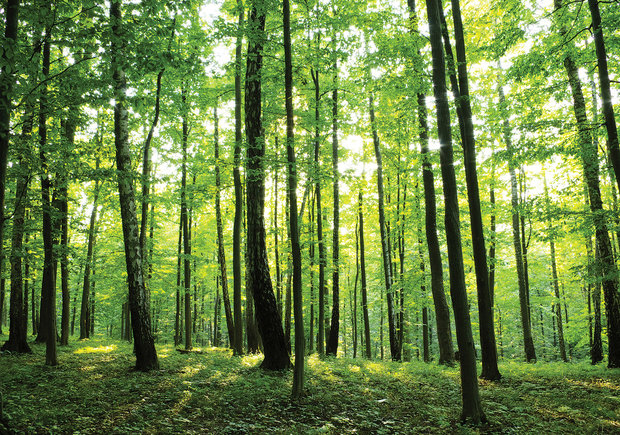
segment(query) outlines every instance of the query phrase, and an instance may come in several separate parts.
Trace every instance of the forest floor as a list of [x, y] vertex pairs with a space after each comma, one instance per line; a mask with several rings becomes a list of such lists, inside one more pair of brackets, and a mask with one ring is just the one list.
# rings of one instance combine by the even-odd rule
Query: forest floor
[[259, 370], [260, 356], [233, 357], [229, 350], [204, 347], [201, 353], [182, 354], [170, 346], [158, 346], [161, 370], [149, 373], [133, 371], [134, 358], [130, 344], [101, 338], [72, 342], [68, 347], [59, 347], [59, 366], [44, 366], [45, 345], [33, 345], [32, 355], [0, 354], [0, 391], [4, 397], [4, 416], [15, 433], [64, 433], [87, 434], [120, 433], [335, 433], [402, 433], [406, 434], [429, 433], [562, 433], [620, 433], [620, 371], [582, 363], [542, 363], [532, 364], [505, 362], [499, 366], [504, 378], [496, 383], [481, 381], [481, 397], [489, 422], [481, 426], [463, 426], [459, 423], [460, 397], [458, 369], [416, 362], [398, 363], [345, 358], [320, 359], [314, 354], [307, 359], [306, 396], [298, 402], [290, 402], [292, 371], [270, 373]]

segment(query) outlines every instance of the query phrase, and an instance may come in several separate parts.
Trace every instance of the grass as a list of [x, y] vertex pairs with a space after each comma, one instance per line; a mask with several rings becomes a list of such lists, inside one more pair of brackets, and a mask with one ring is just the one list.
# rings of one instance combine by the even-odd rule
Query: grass
[[181, 354], [169, 346], [158, 346], [161, 370], [150, 373], [133, 372], [134, 357], [129, 343], [100, 338], [75, 342], [59, 349], [59, 367], [44, 366], [44, 345], [33, 345], [33, 355], [0, 354], [0, 389], [4, 397], [4, 410], [12, 429], [19, 433], [64, 433], [87, 434], [114, 433], [335, 433], [516, 433], [620, 433], [620, 371], [582, 364], [540, 363], [534, 365], [512, 362], [501, 363], [502, 381], [495, 383], [481, 381], [481, 395], [489, 423], [475, 427], [459, 425], [460, 395], [458, 369], [416, 362], [398, 363], [339, 358], [319, 359], [315, 354], [307, 359], [306, 396], [296, 404], [289, 399], [293, 372], [267, 373], [257, 368], [261, 356], [235, 357], [226, 349], [202, 348], [203, 354]]

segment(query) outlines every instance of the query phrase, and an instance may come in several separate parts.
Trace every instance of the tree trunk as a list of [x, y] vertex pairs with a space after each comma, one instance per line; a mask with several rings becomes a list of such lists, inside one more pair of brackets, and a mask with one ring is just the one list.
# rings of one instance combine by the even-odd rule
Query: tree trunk
[[293, 296], [295, 328], [295, 359], [292, 392], [293, 400], [301, 397], [304, 391], [305, 337], [303, 315], [302, 271], [301, 250], [299, 236], [299, 223], [297, 205], [297, 183], [298, 179], [294, 146], [294, 126], [293, 103], [292, 62], [290, 24], [290, 5], [289, 0], [284, 0], [283, 5], [284, 50], [285, 60], [285, 94], [287, 145], [288, 186], [287, 193], [289, 201], [289, 219], [293, 268]]
[[536, 355], [532, 337], [530, 313], [522, 251], [522, 244], [520, 230], [519, 205], [517, 181], [515, 172], [514, 153], [510, 128], [505, 106], [506, 102], [501, 84], [498, 88], [500, 104], [504, 109], [503, 123], [504, 137], [509, 158], [508, 162], [511, 182], [512, 225], [513, 239], [519, 289], [519, 296], [521, 320], [524, 342], [524, 347], [525, 357], [527, 362], [536, 362]]
[[182, 90], [182, 182], [181, 193], [181, 216], [183, 239], [184, 300], [185, 350], [192, 350], [192, 330], [191, 326], [192, 322], [191, 299], [191, 243], [189, 231], [187, 196], [187, 146], [189, 130], [187, 117], [188, 108], [186, 98], [186, 91], [184, 87]]
[[[95, 230], [97, 218], [98, 198], [100, 190], [99, 180], [96, 178], [93, 196], [93, 206], [90, 217], [88, 237], [87, 248], [87, 254], [85, 263], [84, 276], [80, 316], [80, 339], [89, 338], [90, 334], [89, 327], [91, 314], [90, 311], [90, 304], [91, 270], [93, 258], [93, 253], [96, 234], [95, 235]], [[96, 169], [99, 169], [99, 159], [97, 159]]]
[[216, 189], [215, 201], [216, 215], [216, 220], [218, 247], [218, 262], [220, 266], [220, 274], [222, 278], [222, 296], [224, 305], [227, 328], [231, 346], [233, 348], [236, 341], [233, 315], [231, 309], [228, 288], [228, 283], [224, 245], [223, 228], [221, 210], [221, 186], [219, 162], [220, 161], [219, 150], [219, 133], [217, 107], [214, 107], [214, 118], [215, 122], [214, 131], [214, 156], [216, 163], [215, 169]]
[[[6, 176], [8, 161], [8, 157], [12, 103], [11, 97], [14, 83], [15, 61], [17, 50], [18, 13], [20, 4], [19, 0], [7, 0], [5, 8], [5, 31], [2, 54], [2, 67], [0, 71], [0, 276], [4, 271], [4, 236]], [[0, 286], [0, 329], [4, 317], [5, 297], [5, 289], [4, 278]]]
[[544, 193], [547, 218], [546, 217], [551, 259], [552, 275], [552, 282], [554, 290], [555, 301], [553, 303], [553, 308], [557, 326], [558, 343], [560, 352], [560, 356], [564, 362], [568, 362], [565, 345], [561, 313], [560, 293], [556, 259], [555, 236], [555, 231], [553, 225], [550, 207], [550, 201], [546, 177], [543, 168]]
[[247, 142], [247, 219], [247, 285], [253, 296], [256, 320], [259, 333], [262, 339], [265, 358], [261, 365], [262, 369], [279, 370], [290, 367], [290, 360], [269, 272], [267, 257], [264, 221], [264, 160], [265, 148], [261, 109], [261, 76], [264, 41], [266, 37], [265, 30], [266, 7], [261, 0], [254, 0], [248, 24], [249, 35], [245, 91], [245, 123]]
[[586, 107], [577, 68], [571, 56], [565, 54], [564, 63], [572, 93], [576, 120], [579, 133], [579, 138], [584, 175], [588, 189], [589, 202], [595, 228], [596, 240], [596, 248], [599, 255], [599, 259], [597, 271], [601, 278], [602, 282], [608, 326], [608, 339], [609, 345], [608, 368], [620, 367], [620, 297], [618, 293], [618, 287], [617, 268], [613, 258], [611, 243], [607, 227], [606, 215], [602, 213], [603, 208], [599, 182], [599, 171], [597, 151], [593, 144], [590, 128], [586, 115]]
[[[454, 360], [454, 354], [450, 322], [450, 315], [443, 284], [443, 269], [436, 222], [437, 213], [433, 171], [431, 165], [428, 144], [429, 137], [428, 132], [426, 97], [423, 93], [417, 93], [419, 136], [422, 160], [425, 208], [425, 228], [431, 276], [431, 290], [434, 304], [440, 357], [439, 364], [451, 365]], [[417, 19], [414, 0], [408, 0], [409, 9], [413, 32], [417, 32]]]
[[[497, 353], [493, 319], [491, 296], [489, 287], [487, 262], [478, 183], [474, 133], [470, 100], [464, 35], [459, 0], [451, 0], [453, 20], [454, 24], [458, 81], [454, 80], [453, 89], [461, 131], [464, 154], [464, 163], [466, 179], [472, 238], [472, 245], [476, 275], [482, 364], [481, 378], [489, 380], [499, 380], [501, 376], [497, 363]], [[452, 56], [448, 38], [445, 46], [448, 57]]]
[[[602, 104], [602, 109], [608, 138], [607, 143], [607, 147], [609, 155], [614, 171], [619, 191], [620, 189], [620, 149], [619, 145], [617, 127], [613, 106], [610, 85], [610, 81], [607, 62], [607, 57], [604, 39], [598, 0], [588, 0], [589, 7], [592, 19], [592, 27], [597, 58], [597, 62], [599, 74], [599, 80]], [[620, 350], [614, 357], [613, 367], [620, 367]], [[618, 304], [618, 295], [613, 298], [613, 304]], [[556, 8], [557, 4], [561, 0], [556, 0]], [[612, 361], [609, 361], [611, 367]], [[607, 294], [605, 297], [607, 302]]]
[[333, 198], [334, 203], [333, 214], [333, 238], [332, 255], [333, 261], [332, 284], [332, 305], [331, 326], [326, 351], [327, 355], [337, 356], [338, 343], [339, 339], [340, 295], [339, 280], [339, 222], [340, 218], [339, 183], [338, 160], [338, 99], [337, 76], [337, 62], [334, 62], [334, 88], [332, 92], [332, 154]]
[[320, 151], [320, 79], [318, 70], [311, 69], [311, 73], [315, 88], [315, 129], [314, 152], [314, 172], [315, 186], [317, 234], [319, 255], [319, 268], [318, 299], [319, 310], [318, 315], [318, 327], [317, 350], [320, 356], [325, 353], [325, 307], [326, 291], [325, 274], [326, 256], [323, 235], [323, 220], [321, 198], [321, 183], [319, 157]]
[[110, 17], [112, 25], [112, 40], [110, 50], [113, 75], [115, 104], [114, 111], [114, 127], [118, 184], [125, 252], [129, 293], [129, 302], [134, 341], [134, 348], [136, 355], [136, 369], [143, 371], [157, 369], [159, 365], [152, 335], [150, 313], [147, 306], [142, 267], [142, 254], [139, 241], [139, 226], [137, 222], [136, 202], [135, 200], [129, 142], [128, 113], [126, 106], [126, 79], [122, 64], [124, 45], [124, 33], [122, 27], [121, 0], [113, 0], [110, 7]]
[[368, 360], [372, 358], [370, 330], [367, 290], [367, 280], [365, 262], [365, 252], [364, 229], [363, 204], [363, 197], [361, 189], [358, 196], [358, 209], [359, 231], [360, 257], [361, 283], [361, 294], [364, 329], [365, 355]]
[[[68, 256], [69, 242], [68, 197], [68, 180], [64, 179], [62, 185], [59, 190], [60, 194], [61, 232], [61, 256], [60, 260], [61, 272], [62, 315], [61, 318], [61, 336], [60, 345], [68, 345], [70, 316], [70, 301], [69, 278], [69, 261]], [[74, 127], [71, 121], [67, 121], [65, 125], [65, 136], [67, 141], [67, 145], [73, 146], [74, 142]]]
[[386, 223], [384, 200], [382, 161], [379, 139], [375, 120], [374, 105], [372, 94], [370, 94], [369, 101], [370, 118], [373, 135], [374, 150], [377, 163], [377, 183], [379, 203], [379, 223], [381, 235], [381, 241], [384, 271], [388, 317], [388, 326], [391, 356], [393, 361], [400, 361], [402, 357], [400, 344], [397, 335], [393, 296], [393, 279], [391, 255], [391, 248], [388, 237]]
[[445, 210], [445, 222], [450, 274], [450, 290], [454, 312], [458, 347], [460, 356], [461, 389], [463, 406], [461, 420], [476, 423], [486, 420], [479, 397], [474, 345], [465, 284], [460, 228], [457, 188], [454, 166], [449, 108], [447, 98], [445, 66], [441, 36], [441, 27], [439, 10], [440, 4], [435, 0], [427, 0], [427, 6], [433, 66], [433, 86], [437, 110], [437, 126], [440, 145], [440, 158], [444, 190]]

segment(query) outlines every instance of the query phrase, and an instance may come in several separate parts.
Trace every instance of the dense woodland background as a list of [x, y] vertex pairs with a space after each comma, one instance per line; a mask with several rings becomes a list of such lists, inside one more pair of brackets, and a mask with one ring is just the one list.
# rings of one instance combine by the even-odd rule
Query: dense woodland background
[[482, 359], [482, 378], [499, 380], [498, 360], [605, 362], [611, 368], [620, 367], [620, 300], [617, 265], [620, 258], [619, 153], [616, 127], [620, 61], [620, 9], [618, 1], [536, 2], [514, 0], [462, 2], [336, 1], [166, 2], [3, 1], [0, 111], [2, 222], [0, 333], [11, 330], [3, 351], [30, 352], [29, 335], [46, 345], [47, 364], [57, 364], [55, 345], [100, 336], [133, 341], [139, 370], [160, 367], [153, 343], [191, 348], [230, 347], [236, 355], [264, 351], [263, 368], [287, 368], [295, 354], [294, 396], [302, 395], [304, 356], [314, 353], [356, 358], [434, 361], [449, 365], [460, 359], [464, 419], [485, 420], [482, 409], [466, 409], [472, 396], [479, 405], [475, 358]]

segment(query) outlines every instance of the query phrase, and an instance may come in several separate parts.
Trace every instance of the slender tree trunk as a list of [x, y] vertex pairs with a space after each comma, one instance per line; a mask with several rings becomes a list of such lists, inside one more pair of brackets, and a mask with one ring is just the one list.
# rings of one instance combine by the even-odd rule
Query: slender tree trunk
[[181, 343], [182, 339], [181, 328], [181, 294], [180, 290], [181, 286], [181, 253], [183, 240], [182, 233], [183, 228], [182, 223], [182, 219], [180, 219], [179, 224], [178, 234], [177, 253], [177, 264], [176, 287], [176, 298], [175, 321], [175, 331], [174, 342], [176, 347]]
[[218, 260], [220, 267], [220, 272], [222, 279], [222, 296], [224, 304], [225, 314], [228, 333], [230, 340], [231, 347], [234, 347], [234, 343], [236, 342], [235, 335], [234, 321], [230, 303], [228, 288], [228, 283], [224, 245], [223, 228], [221, 210], [221, 186], [219, 162], [220, 158], [219, 153], [219, 133], [217, 109], [215, 106], [214, 111], [215, 128], [214, 133], [214, 157], [216, 161], [215, 171], [216, 185], [215, 205], [216, 211], [216, 221], [218, 245]]
[[461, 420], [477, 423], [486, 420], [479, 396], [474, 347], [465, 282], [461, 241], [457, 187], [454, 166], [450, 120], [450, 115], [447, 97], [445, 66], [441, 36], [441, 27], [439, 10], [440, 4], [435, 0], [427, 0], [427, 6], [433, 66], [433, 85], [437, 111], [437, 126], [440, 144], [440, 158], [444, 190], [445, 210], [445, 222], [450, 274], [450, 290], [454, 312], [458, 347], [460, 356], [460, 371], [461, 377], [462, 409]]
[[323, 220], [321, 198], [321, 183], [319, 157], [320, 150], [320, 78], [318, 70], [311, 69], [311, 73], [315, 88], [315, 130], [314, 153], [314, 174], [315, 186], [317, 234], [319, 255], [319, 268], [318, 299], [319, 310], [318, 315], [318, 327], [317, 350], [320, 356], [325, 353], [325, 307], [326, 291], [325, 274], [326, 256], [323, 235]]
[[287, 193], [289, 201], [289, 221], [291, 237], [291, 244], [293, 267], [293, 297], [295, 325], [295, 358], [292, 393], [293, 400], [302, 397], [304, 390], [305, 338], [303, 315], [302, 271], [301, 252], [299, 237], [299, 223], [297, 205], [297, 177], [296, 157], [294, 147], [294, 127], [293, 104], [292, 62], [290, 24], [290, 5], [289, 0], [284, 0], [283, 7], [284, 46], [285, 64], [285, 93], [287, 145], [288, 179]]
[[372, 93], [369, 98], [369, 105], [371, 125], [373, 134], [373, 140], [377, 165], [377, 181], [379, 204], [379, 223], [381, 235], [381, 240], [385, 282], [388, 317], [388, 326], [391, 356], [394, 361], [400, 361], [402, 357], [400, 344], [398, 340], [394, 307], [393, 283], [393, 279], [391, 255], [391, 248], [388, 238], [386, 223], [384, 200], [382, 164], [382, 159], [378, 134], [375, 120], [374, 105]]
[[[93, 206], [90, 217], [86, 257], [84, 273], [84, 278], [80, 316], [80, 339], [90, 338], [89, 328], [91, 314], [90, 311], [90, 304], [91, 270], [93, 259], [93, 254], [96, 234], [95, 230], [97, 219], [97, 214], [98, 200], [100, 189], [98, 178], [95, 182], [93, 197]], [[99, 169], [99, 160], [97, 159], [96, 169]]]
[[315, 339], [314, 332], [315, 303], [314, 288], [314, 278], [315, 256], [315, 242], [316, 244], [314, 233], [314, 212], [315, 208], [314, 207], [315, 198], [313, 194], [311, 204], [308, 210], [309, 220], [309, 258], [310, 266], [309, 264], [310, 284], [310, 308], [309, 331], [309, 338], [308, 353], [310, 354], [314, 352], [314, 343]]
[[[455, 98], [464, 151], [464, 161], [472, 237], [472, 243], [477, 285], [480, 337], [482, 356], [482, 367], [481, 378], [489, 380], [499, 380], [501, 376], [497, 364], [497, 353], [493, 319], [491, 296], [489, 288], [486, 252], [478, 183], [474, 133], [470, 100], [464, 35], [459, 0], [451, 0], [455, 36], [457, 71], [450, 74], [454, 76], [452, 89]], [[451, 48], [447, 37], [445, 47], [448, 56], [452, 57]], [[447, 32], [445, 25], [443, 30]]]
[[[60, 345], [68, 345], [69, 336], [70, 310], [69, 270], [69, 261], [68, 257], [69, 243], [68, 196], [68, 180], [65, 178], [59, 190], [60, 194], [61, 232], [61, 256], [60, 260], [61, 272], [62, 315], [61, 318], [61, 336]], [[65, 135], [68, 145], [73, 146], [74, 142], [74, 127], [71, 121], [67, 121], [65, 127]]]
[[[527, 362], [536, 362], [536, 355], [532, 336], [530, 312], [528, 300], [526, 280], [523, 260], [522, 245], [520, 230], [519, 205], [517, 180], [515, 172], [514, 153], [508, 117], [505, 113], [503, 120], [504, 139], [509, 156], [508, 162], [511, 182], [512, 225], [514, 250], [517, 269], [517, 274], [519, 289], [519, 296], [521, 320], [524, 340], [524, 347], [525, 357]], [[500, 105], [504, 107], [504, 113], [506, 102], [501, 84], [498, 88], [500, 101]]]
[[146, 371], [159, 368], [159, 366], [151, 329], [150, 313], [147, 306], [142, 267], [142, 254], [139, 241], [139, 226], [137, 222], [136, 202], [134, 192], [129, 143], [128, 112], [126, 106], [126, 78], [121, 61], [124, 49], [124, 33], [122, 23], [121, 0], [112, 0], [110, 10], [110, 17], [112, 25], [112, 41], [110, 50], [113, 75], [115, 104], [114, 111], [115, 141], [118, 185], [125, 250], [129, 293], [129, 302], [134, 341], [134, 348], [136, 355], [136, 369]]
[[[17, 54], [17, 47], [18, 17], [20, 4], [19, 0], [7, 0], [5, 8], [5, 31], [1, 59], [2, 67], [0, 71], [0, 276], [4, 271], [4, 234], [6, 177], [10, 136], [10, 126], [12, 106], [12, 91], [14, 83], [15, 63], [15, 58]], [[1, 277], [0, 290], [0, 332], [2, 328], [2, 321], [4, 317], [5, 297], [5, 280]], [[21, 321], [21, 318], [16, 320]]]
[[547, 182], [545, 174], [543, 169], [544, 193], [547, 218], [546, 217], [551, 259], [552, 275], [552, 282], [554, 290], [555, 301], [553, 303], [553, 308], [557, 327], [558, 343], [560, 352], [560, 356], [564, 362], [568, 362], [565, 346], [563, 328], [561, 316], [561, 309], [559, 283], [556, 260], [555, 231], [553, 225], [553, 220], [550, 208], [551, 207], [550, 202]]
[[[422, 160], [425, 207], [425, 227], [431, 277], [431, 289], [435, 310], [435, 315], [440, 356], [439, 363], [450, 365], [454, 362], [454, 354], [450, 321], [450, 315], [443, 284], [443, 269], [437, 230], [436, 219], [437, 213], [433, 171], [431, 165], [428, 144], [429, 137], [428, 132], [426, 97], [423, 93], [417, 94], [419, 135]], [[413, 32], [417, 32], [417, 18], [414, 0], [408, 0], [409, 9]]]
[[332, 92], [332, 173], [334, 210], [333, 215], [333, 232], [332, 255], [333, 261], [332, 284], [332, 307], [331, 324], [329, 336], [327, 343], [326, 354], [329, 355], [337, 356], [338, 343], [339, 339], [340, 295], [339, 272], [339, 228], [340, 214], [338, 156], [338, 99], [337, 76], [337, 62], [334, 62], [334, 88]]
[[290, 366], [290, 360], [269, 272], [266, 248], [264, 220], [264, 160], [265, 148], [261, 109], [261, 77], [264, 41], [266, 37], [265, 32], [266, 5], [260, 0], [253, 0], [248, 24], [249, 36], [245, 90], [245, 125], [246, 129], [248, 170], [247, 185], [247, 285], [253, 296], [256, 319], [259, 333], [262, 339], [265, 358], [260, 366], [265, 369], [280, 370]]
[[241, 231], [243, 211], [243, 198], [241, 177], [240, 170], [241, 162], [242, 122], [241, 110], [242, 102], [241, 76], [242, 72], [242, 44], [243, 34], [242, 29], [244, 18], [244, 8], [243, 3], [239, 1], [237, 4], [239, 17], [235, 54], [235, 135], [233, 175], [235, 198], [235, 208], [233, 228], [233, 305], [235, 324], [235, 334], [234, 353], [237, 355], [243, 355], [243, 329], [241, 291]]
[[192, 330], [191, 326], [192, 322], [191, 299], [191, 243], [189, 231], [187, 196], [187, 146], [189, 130], [187, 115], [188, 108], [186, 98], [186, 92], [184, 87], [182, 90], [182, 147], [183, 151], [182, 174], [181, 201], [181, 216], [183, 239], [183, 253], [184, 287], [185, 343], [185, 350], [192, 350]]
[[581, 149], [581, 156], [584, 169], [584, 176], [588, 189], [588, 195], [596, 233], [596, 247], [600, 262], [598, 272], [601, 276], [608, 324], [608, 336], [609, 346], [608, 367], [620, 367], [620, 297], [618, 293], [618, 287], [617, 268], [613, 258], [611, 243], [607, 227], [606, 215], [602, 213], [603, 209], [599, 181], [599, 171], [597, 151], [593, 144], [592, 137], [586, 115], [586, 107], [577, 68], [571, 56], [567, 54], [564, 59], [564, 63], [572, 93]]
[[365, 355], [368, 360], [372, 358], [371, 346], [370, 329], [367, 290], [367, 280], [365, 262], [364, 222], [363, 211], [363, 197], [361, 189], [358, 196], [358, 210], [359, 232], [360, 256], [361, 282], [361, 294], [364, 329]]
[[[53, 251], [54, 247], [53, 232], [54, 225], [52, 217], [54, 213], [52, 209], [53, 205], [50, 195], [51, 183], [47, 158], [47, 114], [48, 110], [47, 91], [47, 85], [43, 85], [41, 90], [40, 101], [39, 126], [39, 153], [41, 165], [41, 190], [43, 221], [43, 226], [42, 230], [44, 251], [44, 264], [42, 281], [41, 314], [41, 323], [37, 342], [46, 342], [46, 365], [57, 366], [56, 340], [57, 338], [56, 325], [56, 262]], [[42, 77], [46, 80], [49, 75], [51, 44], [50, 40], [51, 26], [46, 26], [45, 36], [43, 47]]]

